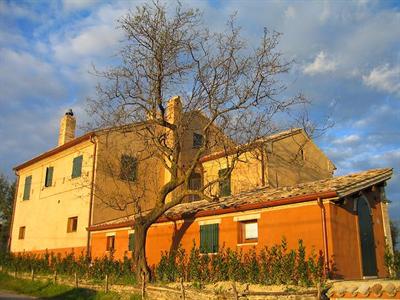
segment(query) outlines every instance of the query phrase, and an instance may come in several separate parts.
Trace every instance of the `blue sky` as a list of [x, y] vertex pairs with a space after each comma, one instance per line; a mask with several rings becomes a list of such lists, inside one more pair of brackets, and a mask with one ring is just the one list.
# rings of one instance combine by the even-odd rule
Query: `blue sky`
[[[315, 141], [328, 154], [337, 166], [337, 175], [373, 168], [393, 167], [395, 173], [387, 188], [388, 196], [393, 202], [390, 213], [395, 219], [400, 219], [400, 178], [398, 174], [400, 162], [400, 8], [395, 1], [243, 1], [183, 1], [184, 6], [197, 7], [203, 11], [205, 22], [213, 29], [222, 29], [227, 17], [237, 10], [237, 18], [249, 43], [255, 42], [264, 27], [283, 33], [279, 47], [288, 59], [294, 59], [295, 63], [286, 80], [289, 93], [301, 91], [313, 102], [309, 113], [317, 122], [329, 115], [336, 125]], [[123, 35], [117, 28], [116, 20], [141, 1], [96, 1], [92, 0], [48, 1], [0, 1], [0, 138], [0, 171], [12, 178], [12, 167], [56, 145], [59, 119], [68, 108], [73, 108], [80, 124], [84, 124], [87, 119], [84, 109], [86, 97], [93, 95], [97, 79], [89, 73], [93, 64], [100, 68], [111, 65]]]

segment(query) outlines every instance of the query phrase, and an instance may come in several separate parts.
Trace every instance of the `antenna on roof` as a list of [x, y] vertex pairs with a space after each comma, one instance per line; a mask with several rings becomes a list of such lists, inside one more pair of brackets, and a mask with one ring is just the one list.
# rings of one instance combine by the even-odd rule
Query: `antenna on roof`
[[72, 109], [70, 109], [64, 114], [66, 115], [73, 116], [74, 115]]

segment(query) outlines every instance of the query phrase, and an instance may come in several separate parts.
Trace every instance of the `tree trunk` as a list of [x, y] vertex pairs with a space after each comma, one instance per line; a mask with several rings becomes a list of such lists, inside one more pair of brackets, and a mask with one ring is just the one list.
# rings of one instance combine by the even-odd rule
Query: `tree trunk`
[[146, 253], [146, 248], [145, 250], [146, 243], [147, 233], [149, 226], [147, 226], [138, 221], [134, 226], [134, 235], [135, 239], [133, 256], [134, 260], [134, 264], [136, 269], [136, 278], [141, 279], [143, 272], [145, 280], [150, 281], [151, 279], [151, 275], [150, 270], [147, 264]]

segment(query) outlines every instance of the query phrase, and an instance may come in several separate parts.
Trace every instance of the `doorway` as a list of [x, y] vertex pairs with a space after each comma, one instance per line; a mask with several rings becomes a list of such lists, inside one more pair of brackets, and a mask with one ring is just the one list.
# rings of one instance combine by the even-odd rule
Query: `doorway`
[[373, 227], [371, 212], [368, 201], [365, 197], [360, 197], [357, 201], [357, 210], [359, 227], [360, 243], [361, 248], [362, 262], [363, 276], [366, 277], [373, 276], [373, 277], [377, 276], [376, 255], [374, 238]]

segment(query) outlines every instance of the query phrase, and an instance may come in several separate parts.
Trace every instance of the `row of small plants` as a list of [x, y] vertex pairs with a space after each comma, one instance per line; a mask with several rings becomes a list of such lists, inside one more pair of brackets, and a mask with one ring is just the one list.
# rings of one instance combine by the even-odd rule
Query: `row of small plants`
[[[281, 240], [281, 244], [269, 248], [265, 248], [257, 253], [254, 249], [245, 252], [222, 247], [217, 254], [203, 255], [195, 243], [188, 253], [181, 247], [174, 251], [162, 253], [160, 262], [152, 268], [152, 279], [159, 282], [175, 282], [181, 280], [200, 284], [221, 281], [230, 281], [256, 283], [267, 285], [276, 284], [289, 284], [305, 286], [314, 286], [318, 284], [323, 284], [326, 278], [324, 270], [324, 260], [322, 252], [316, 253], [311, 250], [311, 255], [306, 256], [306, 250], [303, 242], [299, 239], [297, 249], [288, 249], [286, 238]], [[92, 260], [83, 254], [77, 255], [71, 253], [65, 256], [49, 252], [43, 254], [19, 253], [15, 254], [9, 253], [0, 255], [0, 266], [9, 272], [26, 273], [33, 272], [40, 275], [53, 275], [55, 271], [57, 274], [72, 277], [76, 275], [81, 279], [100, 281], [107, 275], [113, 283], [134, 284], [135, 280], [134, 267], [132, 258], [125, 256], [123, 260], [115, 260], [113, 255], [96, 258]]]
[[324, 270], [324, 258], [322, 252], [316, 253], [311, 251], [311, 255], [306, 256], [306, 250], [301, 239], [299, 240], [297, 249], [288, 250], [286, 239], [282, 239], [281, 244], [269, 248], [265, 248], [258, 253], [254, 249], [244, 252], [240, 250], [234, 250], [227, 248], [221, 248], [218, 253], [211, 255], [206, 255], [202, 254], [199, 248], [194, 244], [189, 254], [182, 248], [177, 249], [176, 251], [163, 253], [160, 262], [155, 269], [155, 274], [158, 281], [169, 282], [174, 282], [182, 279], [186, 281], [202, 284], [220, 281], [231, 281], [262, 284], [266, 285], [279, 284], [290, 284], [304, 286], [315, 286], [319, 284], [323, 285], [326, 278]]
[[114, 259], [113, 255], [96, 258], [92, 260], [83, 253], [77, 255], [73, 252], [65, 256], [51, 252], [46, 252], [43, 254], [21, 253], [4, 253], [0, 255], [0, 264], [4, 271], [22, 273], [30, 273], [34, 271], [36, 275], [53, 275], [55, 271], [59, 275], [64, 275], [71, 277], [76, 275], [80, 278], [96, 281], [102, 281], [107, 274], [114, 283], [135, 283], [135, 277], [133, 273], [133, 259], [126, 256], [122, 261]]

